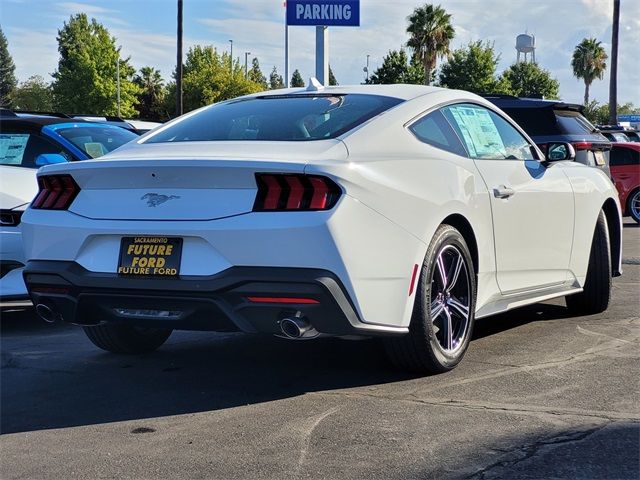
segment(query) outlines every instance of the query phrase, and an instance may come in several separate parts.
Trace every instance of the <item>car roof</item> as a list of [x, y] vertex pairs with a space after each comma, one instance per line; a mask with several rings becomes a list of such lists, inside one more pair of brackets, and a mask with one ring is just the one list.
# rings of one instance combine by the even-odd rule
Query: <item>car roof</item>
[[376, 95], [392, 97], [404, 100], [410, 100], [426, 94], [442, 90], [442, 88], [422, 85], [406, 84], [370, 85], [346, 85], [321, 87], [317, 90], [306, 87], [282, 89], [259, 92], [243, 98], [289, 95], [311, 95], [316, 94], [321, 95], [334, 94], [338, 95], [357, 94]]
[[39, 128], [47, 125], [63, 123], [90, 123], [83, 120], [66, 118], [41, 116], [30, 116], [28, 117], [0, 117], [0, 126], [5, 125], [10, 125], [14, 127], [30, 129], [39, 129]]
[[612, 144], [612, 148], [627, 148], [635, 150], [640, 151], [640, 143], [638, 142], [613, 142]]
[[484, 95], [482, 96], [501, 108], [550, 108], [572, 110], [582, 113], [584, 108], [583, 105], [564, 102], [556, 100], [522, 97], [518, 97], [507, 95]]

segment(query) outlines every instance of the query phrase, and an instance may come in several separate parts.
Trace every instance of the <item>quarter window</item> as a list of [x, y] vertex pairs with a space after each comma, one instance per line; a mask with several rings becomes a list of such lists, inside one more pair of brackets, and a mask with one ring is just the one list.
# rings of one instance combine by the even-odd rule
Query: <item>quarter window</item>
[[640, 152], [627, 148], [614, 146], [610, 153], [610, 166], [619, 166], [640, 165]]
[[412, 133], [421, 141], [440, 149], [462, 156], [467, 156], [467, 153], [458, 136], [444, 116], [441, 111], [438, 110], [427, 115], [412, 124], [409, 128]]
[[14, 133], [4, 132], [0, 134], [0, 164], [10, 166], [30, 168], [39, 168], [35, 163], [36, 158], [41, 154], [60, 154], [70, 159], [70, 155], [63, 149], [59, 146], [37, 135], [26, 133]]
[[442, 108], [443, 113], [462, 140], [471, 157], [481, 159], [535, 160], [533, 146], [508, 122], [492, 111], [482, 106], [469, 104], [458, 104]]

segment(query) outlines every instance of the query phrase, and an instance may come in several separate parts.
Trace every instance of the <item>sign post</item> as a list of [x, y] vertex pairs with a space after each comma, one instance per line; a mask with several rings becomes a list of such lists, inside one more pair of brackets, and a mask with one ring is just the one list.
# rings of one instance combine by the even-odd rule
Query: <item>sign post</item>
[[[316, 26], [316, 78], [323, 84], [328, 83], [329, 55], [328, 26], [335, 26], [356, 27], [360, 25], [360, 0], [287, 0], [286, 4], [285, 49], [285, 71], [288, 76], [288, 26]], [[285, 85], [289, 85], [288, 77]]]

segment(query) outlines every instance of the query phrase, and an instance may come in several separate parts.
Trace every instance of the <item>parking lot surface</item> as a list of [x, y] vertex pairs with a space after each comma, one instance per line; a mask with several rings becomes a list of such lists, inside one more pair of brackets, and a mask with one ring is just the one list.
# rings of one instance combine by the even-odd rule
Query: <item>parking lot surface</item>
[[3, 311], [1, 345], [1, 478], [383, 478], [640, 478], [640, 227], [625, 223], [624, 275], [614, 280], [612, 307], [600, 316], [569, 317], [562, 300], [532, 306], [478, 321], [469, 351], [460, 366], [448, 374], [418, 378], [391, 369], [378, 342], [327, 339], [300, 343], [251, 335], [178, 332], [155, 354], [117, 357], [94, 348], [78, 327], [45, 324], [36, 319], [31, 309]]

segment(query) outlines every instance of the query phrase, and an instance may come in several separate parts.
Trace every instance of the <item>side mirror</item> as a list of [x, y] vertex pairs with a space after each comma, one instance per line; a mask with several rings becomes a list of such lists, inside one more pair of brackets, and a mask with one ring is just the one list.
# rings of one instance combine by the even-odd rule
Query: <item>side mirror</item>
[[46, 154], [41, 154], [36, 157], [35, 163], [38, 167], [55, 164], [64, 163], [69, 162], [64, 156], [60, 154], [50, 153], [44, 153]]
[[570, 143], [564, 142], [553, 142], [546, 144], [545, 155], [545, 162], [549, 163], [558, 161], [571, 160], [575, 160], [575, 151], [574, 147]]

